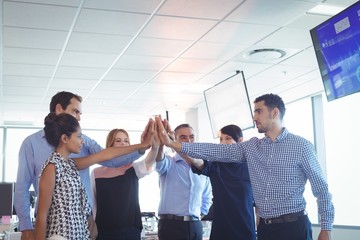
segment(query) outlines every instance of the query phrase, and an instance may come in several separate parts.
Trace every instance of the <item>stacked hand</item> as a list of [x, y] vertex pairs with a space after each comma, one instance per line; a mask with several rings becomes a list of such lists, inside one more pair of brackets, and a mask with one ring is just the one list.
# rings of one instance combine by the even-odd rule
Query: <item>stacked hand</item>
[[179, 151], [181, 148], [181, 143], [176, 142], [174, 132], [172, 131], [170, 126], [167, 120], [166, 119], [162, 120], [161, 117], [161, 115], [155, 117], [155, 125], [157, 126], [157, 130], [158, 136], [160, 140], [163, 145], [173, 148], [175, 151]]
[[145, 152], [151, 146], [152, 146], [153, 139], [155, 132], [155, 127], [154, 120], [150, 118], [141, 136], [141, 144], [143, 144], [144, 148], [143, 147], [143, 152]]

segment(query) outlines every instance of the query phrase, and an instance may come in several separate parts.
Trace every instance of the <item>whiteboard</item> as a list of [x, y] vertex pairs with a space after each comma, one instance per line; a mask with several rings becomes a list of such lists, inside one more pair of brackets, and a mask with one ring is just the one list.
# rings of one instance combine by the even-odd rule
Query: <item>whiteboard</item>
[[244, 76], [243, 71], [237, 71], [236, 74], [226, 79], [212, 87], [204, 91], [204, 95], [207, 109], [214, 138], [218, 138], [218, 131], [223, 127], [230, 124], [234, 124], [238, 126], [243, 130], [254, 128], [253, 116], [248, 93]]

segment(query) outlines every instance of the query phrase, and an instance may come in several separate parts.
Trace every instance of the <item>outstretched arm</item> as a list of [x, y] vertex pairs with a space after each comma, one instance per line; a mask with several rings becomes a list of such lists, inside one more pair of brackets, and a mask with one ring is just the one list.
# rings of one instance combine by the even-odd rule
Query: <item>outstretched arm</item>
[[156, 126], [157, 125], [153, 124], [153, 135], [151, 149], [147, 156], [146, 155], [145, 162], [147, 171], [149, 172], [153, 170], [153, 167], [155, 163], [156, 158], [157, 158], [160, 146], [160, 140], [157, 133]]
[[90, 166], [104, 161], [109, 160], [122, 155], [128, 154], [132, 152], [147, 149], [151, 146], [153, 134], [154, 134], [154, 120], [150, 119], [143, 134], [141, 143], [123, 147], [119, 148], [120, 147], [113, 147], [107, 148], [99, 152], [89, 155], [85, 157], [78, 158], [74, 158], [77, 169], [81, 170]]

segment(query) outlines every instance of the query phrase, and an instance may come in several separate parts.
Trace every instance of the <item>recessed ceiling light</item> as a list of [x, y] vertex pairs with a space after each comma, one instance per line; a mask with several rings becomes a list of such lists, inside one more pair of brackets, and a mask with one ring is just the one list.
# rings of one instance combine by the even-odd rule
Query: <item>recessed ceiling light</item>
[[331, 16], [335, 15], [345, 9], [345, 7], [337, 6], [333, 5], [319, 4], [307, 12], [309, 14], [315, 14], [322, 15]]
[[265, 48], [263, 49], [258, 49], [252, 50], [244, 55], [244, 58], [252, 60], [260, 60], [264, 61], [269, 60], [276, 60], [281, 58], [285, 56], [286, 54], [286, 52], [282, 50], [278, 49], [269, 48]]

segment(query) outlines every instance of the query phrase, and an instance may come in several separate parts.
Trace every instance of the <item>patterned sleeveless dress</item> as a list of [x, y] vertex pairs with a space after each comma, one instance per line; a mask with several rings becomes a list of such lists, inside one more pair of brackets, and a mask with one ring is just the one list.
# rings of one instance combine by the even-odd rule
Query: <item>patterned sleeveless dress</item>
[[58, 152], [53, 152], [43, 166], [39, 177], [41, 176], [45, 167], [50, 163], [55, 164], [56, 171], [55, 180], [55, 187], [47, 219], [47, 237], [50, 237], [54, 235], [58, 235], [70, 240], [83, 240], [90, 239], [90, 233], [88, 227], [87, 218], [91, 213], [91, 209], [87, 197], [83, 183], [81, 181], [79, 173], [75, 166], [74, 160], [70, 159], [66, 160]]

